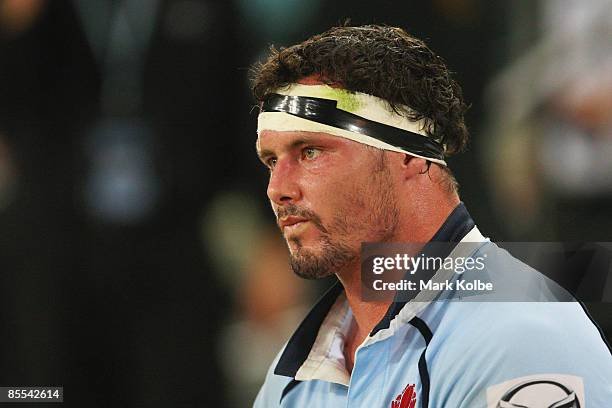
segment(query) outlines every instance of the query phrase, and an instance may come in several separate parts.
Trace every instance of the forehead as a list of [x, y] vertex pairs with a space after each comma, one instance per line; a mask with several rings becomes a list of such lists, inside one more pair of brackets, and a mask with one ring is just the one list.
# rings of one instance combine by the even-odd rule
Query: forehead
[[291, 148], [299, 144], [312, 144], [334, 146], [346, 146], [359, 145], [359, 143], [340, 137], [320, 132], [296, 131], [283, 131], [265, 130], [260, 132], [256, 143], [256, 147], [259, 153], [265, 150], [279, 150]]

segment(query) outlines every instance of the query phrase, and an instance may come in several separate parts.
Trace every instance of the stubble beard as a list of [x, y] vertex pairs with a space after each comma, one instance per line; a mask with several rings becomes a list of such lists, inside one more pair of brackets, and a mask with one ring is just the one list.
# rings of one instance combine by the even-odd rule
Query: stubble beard
[[355, 220], [351, 215], [340, 212], [336, 215], [328, 228], [323, 227], [319, 220], [314, 223], [321, 233], [321, 246], [318, 254], [303, 248], [299, 237], [289, 239], [295, 246], [295, 250], [290, 253], [290, 265], [295, 274], [304, 279], [320, 279], [330, 276], [350, 267], [358, 266], [360, 255], [361, 242], [351, 244], [345, 239], [351, 232], [360, 231], [369, 232], [361, 237], [361, 241], [382, 242], [387, 242], [392, 240], [399, 222], [399, 211], [397, 205], [397, 199], [389, 178], [389, 171], [383, 159], [374, 170], [372, 184], [374, 188], [367, 191], [357, 189], [343, 199], [356, 204], [358, 208], [366, 209], [370, 211], [363, 219]]
[[297, 247], [296, 251], [290, 255], [290, 265], [295, 274], [302, 278], [311, 280], [324, 278], [332, 275], [356, 260], [356, 255], [352, 249], [340, 243], [331, 242], [328, 236], [323, 236], [322, 243], [321, 253], [317, 255], [308, 250], [303, 249], [300, 240], [297, 238], [290, 239]]

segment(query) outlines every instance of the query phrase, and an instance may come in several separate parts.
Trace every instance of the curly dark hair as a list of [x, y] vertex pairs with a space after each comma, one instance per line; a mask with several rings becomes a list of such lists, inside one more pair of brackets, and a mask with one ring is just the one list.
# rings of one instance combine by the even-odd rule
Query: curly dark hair
[[[279, 49], [271, 47], [271, 54], [266, 62], [255, 65], [252, 69], [252, 91], [257, 101], [261, 102], [267, 94], [307, 76], [317, 75], [324, 82], [341, 86], [346, 90], [374, 95], [387, 101], [393, 110], [414, 120], [426, 119], [429, 124], [428, 135], [443, 144], [446, 157], [465, 149], [468, 138], [468, 132], [464, 122], [464, 117], [467, 107], [463, 100], [461, 88], [453, 79], [443, 60], [431, 51], [424, 42], [412, 36], [401, 28], [377, 25], [339, 26], [314, 36], [299, 44]], [[408, 106], [412, 113], [401, 107]]]

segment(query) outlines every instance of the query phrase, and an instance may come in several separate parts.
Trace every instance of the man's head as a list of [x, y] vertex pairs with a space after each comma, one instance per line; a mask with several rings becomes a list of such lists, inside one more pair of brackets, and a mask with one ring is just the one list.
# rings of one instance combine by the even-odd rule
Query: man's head
[[[466, 108], [459, 85], [451, 77], [450, 72], [442, 59], [431, 51], [423, 41], [413, 37], [400, 28], [370, 25], [357, 27], [336, 27], [296, 45], [279, 50], [273, 49], [267, 61], [254, 69], [252, 89], [256, 100], [261, 102], [269, 93], [307, 77], [317, 77], [326, 83], [341, 87], [347, 90], [376, 96], [388, 102], [393, 109], [415, 121], [425, 118], [429, 123], [428, 133], [432, 139], [440, 141], [445, 147], [445, 155], [448, 156], [461, 151], [467, 143], [468, 133], [464, 123], [464, 115]], [[411, 111], [407, 111], [402, 107], [409, 107]]]
[[[315, 278], [330, 275], [358, 262], [361, 242], [389, 241], [408, 237], [406, 230], [417, 225], [436, 203], [441, 194], [456, 197], [456, 186], [452, 175], [445, 166], [444, 157], [461, 150], [467, 142], [467, 132], [463, 120], [465, 108], [458, 85], [452, 80], [444, 63], [421, 42], [398, 28], [376, 26], [338, 27], [281, 51], [273, 50], [269, 60], [254, 69], [253, 93], [262, 105], [257, 152], [271, 171], [268, 195], [290, 249], [293, 269], [302, 277]], [[342, 91], [334, 99], [334, 107], [329, 107], [326, 100], [303, 97], [303, 90], [307, 89], [306, 96], [335, 93], [320, 84], [326, 84]], [[271, 112], [274, 119], [280, 110], [281, 118], [262, 125], [264, 113]], [[313, 128], [310, 121], [319, 122]]]

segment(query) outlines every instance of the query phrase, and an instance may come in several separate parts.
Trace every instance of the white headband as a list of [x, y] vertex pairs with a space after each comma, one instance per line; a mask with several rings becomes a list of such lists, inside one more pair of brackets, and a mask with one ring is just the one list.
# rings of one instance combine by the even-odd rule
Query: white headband
[[[331, 87], [327, 85], [311, 85], [293, 84], [285, 88], [274, 91], [278, 95], [308, 97], [337, 101], [336, 108], [341, 110], [375, 122], [427, 137], [427, 121], [423, 119], [418, 121], [414, 121], [393, 111], [385, 100], [368, 94], [357, 92], [350, 92], [344, 89]], [[403, 153], [422, 158], [443, 165], [447, 165], [443, 159], [429, 157], [409, 151], [404, 148], [393, 145], [374, 137], [369, 136], [347, 129], [343, 129], [300, 117], [285, 112], [268, 111], [259, 113], [257, 135], [265, 130], [322, 132], [352, 140], [356, 142], [372, 146], [381, 149]]]

